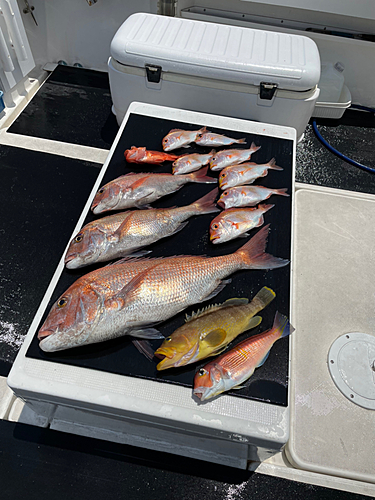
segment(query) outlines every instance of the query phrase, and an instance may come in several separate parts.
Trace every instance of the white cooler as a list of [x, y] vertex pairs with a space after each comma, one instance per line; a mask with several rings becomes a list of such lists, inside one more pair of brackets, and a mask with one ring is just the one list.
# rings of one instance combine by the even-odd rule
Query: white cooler
[[167, 17], [144, 13], [136, 13], [128, 18], [118, 30], [111, 43], [111, 56], [108, 63], [110, 84], [114, 112], [120, 125], [131, 102], [138, 101], [203, 112], [294, 127], [300, 140], [313, 111], [319, 94], [318, 84], [320, 76], [320, 56], [315, 42], [307, 37], [178, 18]]

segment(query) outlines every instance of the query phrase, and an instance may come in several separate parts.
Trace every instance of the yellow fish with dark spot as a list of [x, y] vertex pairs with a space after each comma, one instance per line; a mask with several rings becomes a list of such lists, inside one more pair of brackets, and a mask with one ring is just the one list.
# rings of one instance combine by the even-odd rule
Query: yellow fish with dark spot
[[157, 370], [162, 370], [173, 367], [180, 367], [206, 358], [221, 353], [232, 340], [245, 331], [260, 324], [261, 318], [255, 315], [269, 304], [275, 298], [275, 293], [269, 288], [263, 287], [250, 303], [246, 298], [240, 299], [236, 298], [230, 299], [220, 305], [211, 306], [187, 318], [186, 323], [164, 340], [162, 345], [153, 354], [161, 360], [157, 366]]

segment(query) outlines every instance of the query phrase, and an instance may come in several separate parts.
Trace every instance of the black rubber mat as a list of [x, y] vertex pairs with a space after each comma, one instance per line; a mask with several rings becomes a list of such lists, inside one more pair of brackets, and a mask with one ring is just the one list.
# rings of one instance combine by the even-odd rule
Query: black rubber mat
[[[29, 357], [95, 369], [123, 375], [128, 375], [181, 384], [191, 387], [196, 369], [208, 361], [176, 369], [157, 372], [155, 362], [151, 362], [135, 350], [128, 336], [114, 340], [53, 353], [42, 352], [35, 337], [27, 353]], [[244, 297], [251, 298], [264, 286], [268, 286], [276, 292], [276, 299], [260, 313], [263, 319], [262, 324], [250, 333], [260, 333], [272, 327], [274, 316], [277, 310], [288, 316], [289, 312], [289, 290], [290, 268], [286, 266], [272, 271], [243, 271], [231, 276], [232, 282], [226, 286], [222, 292], [204, 305], [223, 302], [232, 297]], [[173, 128], [195, 128], [186, 124], [154, 118], [132, 115], [129, 120], [113, 155], [103, 180], [103, 184], [129, 171], [144, 171], [171, 172], [171, 163], [167, 162], [161, 167], [127, 165], [124, 159], [124, 150], [133, 145], [144, 146], [152, 150], [161, 150], [161, 139]], [[213, 256], [231, 254], [247, 241], [242, 238], [220, 245], [209, 243], [209, 225], [216, 213], [192, 218], [184, 229], [170, 238], [164, 239], [150, 246], [152, 257], [179, 255], [204, 255]], [[232, 392], [238, 397], [248, 397], [287, 406], [288, 339], [280, 339], [273, 347], [266, 363], [258, 369], [243, 389]], [[253, 141], [262, 148], [251, 157], [258, 163], [265, 163], [275, 156], [278, 165], [284, 167], [283, 171], [270, 171], [267, 177], [260, 179], [255, 183], [269, 187], [284, 187], [291, 193], [292, 171], [292, 141], [237, 132], [234, 137], [246, 137], [248, 146]], [[283, 258], [290, 258], [291, 210], [291, 197], [274, 196], [271, 201], [276, 205], [264, 215], [265, 224], [270, 223], [271, 227], [267, 252]], [[214, 184], [196, 184], [190, 183], [177, 192], [158, 201], [152, 206], [159, 207], [183, 206], [193, 202], [214, 188]], [[77, 278], [94, 268], [88, 267], [77, 271], [64, 270], [46, 312], [47, 313], [52, 305]], [[197, 304], [158, 326], [163, 335], [167, 336], [184, 323], [185, 312], [189, 314], [202, 306]], [[197, 147], [189, 149], [207, 152], [212, 148], [201, 148]], [[250, 335], [244, 332], [233, 345]], [[161, 340], [151, 342], [155, 349], [161, 344]], [[98, 217], [88, 215], [86, 223]], [[185, 154], [187, 150], [176, 150], [176, 154]], [[210, 172], [216, 179], [219, 172]], [[211, 129], [222, 134], [227, 131]], [[257, 230], [252, 230], [251, 235], [255, 234]]]
[[8, 131], [12, 133], [105, 149], [109, 149], [118, 130], [118, 126], [115, 118], [111, 111], [112, 103], [109, 86], [108, 74], [91, 70], [66, 66], [57, 66], [50, 76], [20, 115], [11, 126]]
[[0, 199], [1, 227], [0, 253], [0, 375], [7, 376], [12, 363], [46, 290], [86, 201], [100, 170], [100, 165], [64, 157], [2, 145], [0, 153], [0, 172], [2, 192]]

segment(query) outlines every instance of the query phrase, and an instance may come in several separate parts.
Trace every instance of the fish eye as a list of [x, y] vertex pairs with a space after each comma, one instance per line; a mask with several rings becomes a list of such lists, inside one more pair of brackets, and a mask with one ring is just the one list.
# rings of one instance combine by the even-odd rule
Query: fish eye
[[78, 243], [82, 241], [83, 240], [83, 236], [82, 234], [78, 234], [74, 240], [74, 241]]
[[226, 192], [223, 192], [223, 196], [228, 196], [228, 191], [224, 191]]
[[67, 303], [68, 302], [66, 298], [64, 297], [62, 297], [57, 303], [57, 305], [59, 308], [63, 308]]
[[227, 174], [226, 173], [222, 173], [221, 176], [222, 178], [226, 177]]
[[169, 342], [173, 339], [170, 337], [169, 337], [165, 338], [166, 343], [167, 342]]
[[102, 194], [104, 192], [104, 188], [102, 188], [97, 192], [100, 194]]
[[198, 373], [200, 377], [201, 376], [202, 376], [206, 374], [208, 372], [203, 368], [201, 368]]
[[216, 223], [212, 225], [213, 230], [214, 229], [218, 229], [219, 227], [220, 226]]
[[211, 156], [211, 161], [215, 161], [216, 159], [216, 158], [214, 155], [212, 158]]

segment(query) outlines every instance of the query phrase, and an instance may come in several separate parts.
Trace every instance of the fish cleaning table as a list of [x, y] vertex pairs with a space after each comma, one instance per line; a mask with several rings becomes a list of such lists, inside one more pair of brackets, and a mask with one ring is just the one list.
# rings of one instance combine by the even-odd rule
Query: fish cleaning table
[[[63, 255], [9, 375], [8, 384], [51, 428], [173, 453], [238, 467], [245, 468], [250, 460], [261, 460], [281, 449], [289, 437], [288, 382], [289, 358], [289, 338], [281, 339], [274, 346], [266, 363], [256, 371], [243, 388], [202, 403], [192, 396], [192, 384], [195, 373], [206, 361], [179, 369], [157, 372], [155, 361], [149, 361], [136, 350], [128, 337], [54, 353], [44, 353], [38, 346], [37, 332], [56, 299], [79, 277], [96, 268], [92, 266], [73, 271], [64, 269]], [[161, 139], [173, 128], [195, 129], [205, 126], [210, 130], [238, 138], [246, 137], [248, 148], [253, 141], [262, 148], [251, 157], [257, 163], [265, 163], [274, 157], [284, 171], [272, 171], [258, 183], [267, 187], [288, 188], [288, 193], [294, 193], [294, 173], [296, 134], [294, 129], [266, 124], [132, 102], [72, 236], [86, 223], [97, 218], [89, 211], [94, 195], [101, 186], [126, 172], [171, 172], [170, 161], [161, 167], [126, 164], [123, 151], [134, 145], [152, 150], [161, 150]], [[191, 307], [158, 326], [163, 335], [167, 336], [184, 323], [184, 316], [208, 304], [221, 303], [232, 297], [246, 297], [250, 299], [265, 285], [276, 292], [275, 300], [261, 312], [262, 324], [250, 333], [259, 333], [271, 327], [276, 310], [289, 317], [291, 269], [289, 265], [272, 271], [256, 270], [242, 271], [230, 276], [231, 280], [218, 295], [209, 301]], [[220, 245], [212, 245], [209, 241], [209, 225], [216, 213], [192, 218], [182, 231], [151, 246], [151, 258], [183, 254], [216, 256], [229, 254], [237, 250], [247, 240], [239, 239]], [[291, 259], [292, 239], [293, 197], [279, 197], [271, 200], [276, 206], [265, 214], [265, 223], [271, 226], [266, 252], [279, 257]], [[153, 207], [185, 206], [212, 190], [213, 184], [191, 184], [174, 193], [157, 201]], [[176, 150], [176, 155], [199, 151], [208, 152], [211, 148], [194, 147]], [[248, 337], [245, 332], [232, 345]], [[162, 341], [152, 341], [155, 350]], [[214, 178], [218, 173], [209, 172]]]

